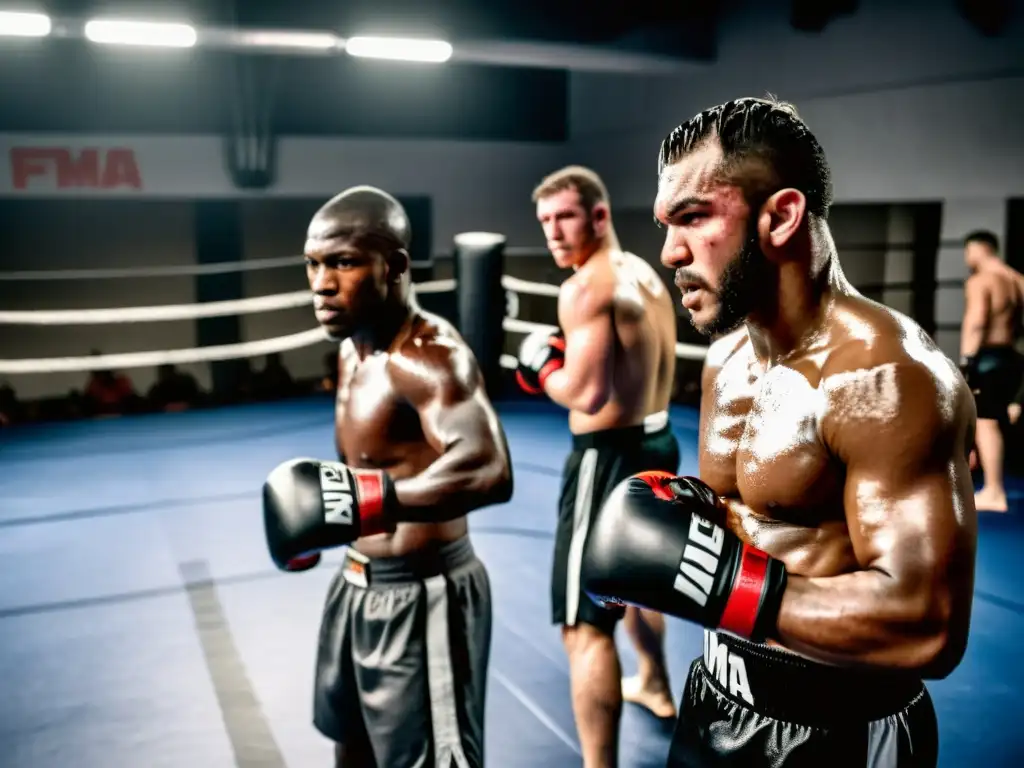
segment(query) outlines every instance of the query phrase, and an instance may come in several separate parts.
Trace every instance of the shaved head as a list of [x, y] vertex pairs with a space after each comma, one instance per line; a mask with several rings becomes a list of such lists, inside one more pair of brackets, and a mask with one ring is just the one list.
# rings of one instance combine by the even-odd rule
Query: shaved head
[[407, 317], [410, 287], [410, 260], [408, 249], [411, 242], [411, 225], [403, 206], [389, 193], [371, 186], [355, 186], [333, 197], [315, 213], [308, 227], [305, 248], [306, 271], [314, 296], [318, 320], [332, 338], [339, 340], [355, 334], [392, 326], [394, 319]]
[[313, 217], [307, 232], [307, 239], [315, 241], [368, 237], [387, 241], [399, 248], [407, 249], [411, 241], [411, 226], [407, 215], [401, 203], [391, 195], [380, 189], [364, 185], [350, 188], [338, 194], [321, 207]]

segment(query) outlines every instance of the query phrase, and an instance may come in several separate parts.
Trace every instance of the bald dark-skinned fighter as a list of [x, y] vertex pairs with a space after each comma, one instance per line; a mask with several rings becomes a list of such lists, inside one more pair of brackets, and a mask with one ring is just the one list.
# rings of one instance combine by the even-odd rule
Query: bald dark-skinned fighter
[[935, 766], [939, 757], [936, 716], [924, 680], [949, 676], [965, 653], [972, 607], [977, 522], [967, 452], [976, 416], [972, 396], [956, 365], [912, 319], [860, 295], [845, 277], [828, 225], [832, 183], [824, 151], [791, 105], [767, 99], [740, 99], [706, 110], [677, 127], [662, 143], [654, 214], [667, 233], [661, 263], [672, 269], [694, 328], [715, 339], [706, 354], [699, 427], [699, 479], [651, 471], [623, 482], [596, 517], [584, 561], [584, 587], [603, 601], [642, 605], [704, 626], [704, 654], [690, 666], [669, 761], [672, 766]]
[[[290, 571], [316, 566], [320, 550], [354, 539], [329, 590], [321, 624], [315, 684], [314, 722], [317, 729], [336, 744], [336, 765], [399, 768], [428, 765], [484, 765], [484, 709], [492, 617], [489, 578], [470, 543], [465, 515], [481, 507], [506, 502], [512, 493], [512, 473], [504, 432], [485, 391], [476, 359], [450, 323], [419, 308], [410, 287], [408, 250], [412, 235], [405, 211], [395, 197], [365, 185], [341, 193], [316, 212], [308, 228], [304, 257], [318, 321], [332, 339], [340, 341], [335, 434], [340, 462], [292, 461], [272, 478], [273, 520], [267, 531], [301, 531], [289, 540], [272, 542], [276, 561]], [[315, 530], [295, 525], [296, 507]]]

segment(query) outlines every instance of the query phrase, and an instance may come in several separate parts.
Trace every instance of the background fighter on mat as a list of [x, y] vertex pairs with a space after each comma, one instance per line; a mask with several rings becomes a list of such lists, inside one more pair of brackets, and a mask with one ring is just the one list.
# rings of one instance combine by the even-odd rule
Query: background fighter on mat
[[573, 448], [565, 465], [559, 505], [552, 585], [553, 621], [560, 625], [569, 658], [573, 708], [586, 767], [617, 765], [619, 721], [623, 697], [646, 707], [662, 718], [675, 715], [663, 656], [664, 617], [632, 607], [623, 621], [638, 650], [639, 675], [623, 680], [613, 632], [624, 611], [599, 607], [579, 589], [580, 560], [593, 513], [616, 484], [637, 471], [654, 467], [674, 473], [679, 468], [679, 448], [668, 422], [667, 410], [675, 372], [676, 314], [669, 290], [654, 269], [637, 256], [622, 251], [613, 227], [607, 193], [601, 179], [588, 169], [571, 165], [546, 177], [533, 193], [537, 215], [557, 266], [575, 271], [561, 286], [558, 302], [559, 334], [537, 333], [523, 341], [518, 377], [526, 391], [542, 393], [568, 409]]
[[1024, 374], [1024, 360], [1015, 348], [1024, 305], [1024, 277], [1002, 261], [998, 254], [998, 240], [992, 232], [978, 231], [968, 235], [965, 241], [965, 260], [971, 274], [965, 284], [965, 309], [961, 333], [961, 368], [975, 397], [978, 417], [975, 441], [978, 458], [983, 474], [983, 488], [974, 496], [977, 510], [1007, 512], [1007, 497], [1003, 480], [1004, 458], [1004, 442], [1001, 426], [1008, 421]]
[[317, 320], [340, 343], [335, 437], [341, 462], [295, 460], [276, 468], [264, 490], [267, 536], [272, 556], [281, 568], [299, 570], [315, 566], [320, 550], [354, 541], [329, 590], [321, 624], [315, 683], [314, 725], [336, 744], [337, 765], [401, 768], [436, 764], [478, 768], [484, 764], [484, 710], [492, 615], [489, 578], [468, 539], [466, 513], [510, 499], [512, 476], [505, 435], [484, 390], [476, 360], [458, 333], [445, 321], [420, 309], [410, 294], [409, 263], [410, 224], [402, 206], [386, 192], [360, 186], [339, 194], [316, 213], [308, 229], [305, 253]]
[[704, 653], [690, 668], [671, 750], [671, 766], [935, 766], [938, 724], [923, 679], [945, 677], [957, 666], [965, 650], [971, 613], [976, 541], [976, 517], [966, 457], [975, 419], [973, 399], [956, 367], [911, 319], [860, 296], [845, 278], [827, 224], [831, 187], [826, 157], [814, 136], [789, 104], [746, 98], [707, 110], [672, 131], [662, 145], [655, 215], [668, 232], [661, 260], [673, 269], [693, 326], [709, 336], [721, 336], [709, 349], [703, 381], [699, 443], [700, 480], [649, 472], [621, 483], [595, 519], [584, 561], [584, 586], [592, 594], [673, 614], [706, 627]]

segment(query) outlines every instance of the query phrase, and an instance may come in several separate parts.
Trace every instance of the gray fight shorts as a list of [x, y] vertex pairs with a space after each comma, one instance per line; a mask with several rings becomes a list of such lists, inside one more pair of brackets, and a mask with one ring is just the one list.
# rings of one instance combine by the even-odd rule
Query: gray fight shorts
[[369, 559], [349, 547], [344, 562], [329, 589], [321, 624], [314, 690], [314, 725], [323, 735], [355, 752], [371, 752], [379, 768], [409, 768], [413, 766], [448, 766], [478, 768], [484, 764], [484, 710], [492, 624], [490, 581], [467, 536], [450, 543], [438, 544], [404, 557]]

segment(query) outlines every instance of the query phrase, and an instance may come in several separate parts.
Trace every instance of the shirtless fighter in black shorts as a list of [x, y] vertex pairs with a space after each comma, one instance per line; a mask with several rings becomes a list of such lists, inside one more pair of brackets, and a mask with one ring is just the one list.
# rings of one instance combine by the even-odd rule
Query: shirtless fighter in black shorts
[[[534, 191], [538, 219], [557, 266], [574, 271], [560, 286], [558, 301], [559, 331], [553, 336], [545, 330], [532, 334], [522, 342], [517, 378], [526, 391], [544, 394], [567, 409], [573, 447], [564, 465], [558, 509], [551, 589], [552, 621], [560, 627], [569, 659], [572, 703], [585, 768], [611, 768], [618, 764], [620, 715], [624, 700], [639, 704], [663, 719], [676, 716], [663, 655], [664, 618], [658, 614], [634, 608], [625, 611], [596, 605], [580, 588], [580, 564], [592, 514], [620, 481], [646, 468], [677, 472], [680, 460], [679, 445], [669, 423], [668, 408], [675, 372], [676, 312], [669, 289], [654, 269], [641, 258], [621, 249], [613, 224], [607, 189], [597, 174], [586, 168], [571, 165], [547, 176]], [[623, 679], [615, 642], [615, 628], [621, 619], [638, 655], [638, 675]]]
[[965, 307], [961, 335], [961, 369], [975, 397], [978, 420], [975, 437], [977, 454], [983, 473], [983, 486], [975, 495], [975, 506], [980, 511], [1006, 512], [1009, 508], [1003, 479], [1004, 443], [1001, 427], [1012, 415], [1011, 406], [1018, 401], [1024, 368], [1024, 360], [1015, 347], [1024, 311], [1024, 277], [999, 258], [997, 237], [992, 232], [976, 231], [965, 237], [964, 260], [971, 273], [965, 284]]
[[510, 499], [512, 476], [504, 433], [485, 392], [476, 360], [458, 332], [444, 320], [421, 310], [411, 295], [409, 277], [410, 224], [401, 204], [387, 193], [368, 187], [355, 187], [332, 199], [316, 213], [308, 229], [305, 253], [318, 322], [340, 343], [336, 417], [337, 462], [296, 459], [273, 470], [264, 488], [266, 534], [272, 558], [282, 570], [304, 570], [317, 564], [321, 550], [353, 542], [328, 592], [321, 626], [315, 685], [314, 724], [335, 743], [337, 766], [404, 768], [437, 765], [480, 768], [484, 763], [484, 708], [492, 619], [489, 578], [468, 539], [466, 513]]
[[584, 586], [598, 598], [652, 608], [705, 626], [704, 654], [691, 665], [670, 756], [672, 766], [934, 766], [938, 758], [937, 722], [923, 679], [945, 677], [958, 665], [966, 649], [973, 592], [977, 521], [966, 455], [975, 421], [974, 401], [956, 366], [912, 320], [857, 293], [844, 276], [827, 223], [831, 192], [828, 164], [818, 142], [790, 105], [746, 98], [707, 110], [672, 131], [662, 145], [655, 217], [668, 230], [662, 262], [673, 269], [693, 326], [718, 340], [709, 348], [703, 382], [699, 444], [700, 479], [651, 472], [623, 481], [596, 517], [584, 561]]

